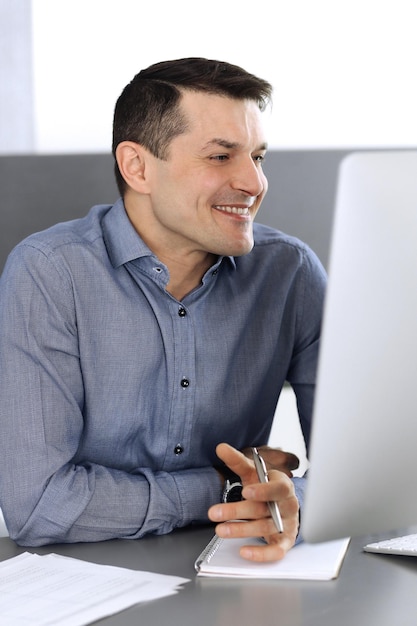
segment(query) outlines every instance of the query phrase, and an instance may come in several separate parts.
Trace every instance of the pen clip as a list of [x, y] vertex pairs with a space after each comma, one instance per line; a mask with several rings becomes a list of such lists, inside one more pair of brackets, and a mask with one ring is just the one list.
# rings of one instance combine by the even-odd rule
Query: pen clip
[[260, 482], [264, 483], [269, 482], [268, 472], [263, 458], [259, 453], [256, 447], [252, 447], [252, 451], [253, 457], [254, 462]]

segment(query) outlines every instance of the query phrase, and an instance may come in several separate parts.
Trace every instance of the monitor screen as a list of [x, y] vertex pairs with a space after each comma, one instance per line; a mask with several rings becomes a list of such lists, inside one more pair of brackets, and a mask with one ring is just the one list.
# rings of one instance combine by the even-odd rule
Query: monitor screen
[[417, 151], [356, 152], [345, 158], [340, 167], [329, 266], [329, 280], [326, 297], [319, 362], [305, 506], [302, 517], [302, 532], [305, 540], [313, 542], [395, 529], [417, 523], [417, 176]]

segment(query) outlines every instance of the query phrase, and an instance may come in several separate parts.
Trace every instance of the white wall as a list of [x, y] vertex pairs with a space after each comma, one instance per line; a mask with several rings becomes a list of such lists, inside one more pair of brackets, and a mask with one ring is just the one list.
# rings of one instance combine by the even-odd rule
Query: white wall
[[33, 26], [33, 57], [35, 108], [35, 144], [37, 152], [86, 151], [109, 151], [111, 139], [111, 123], [114, 103], [122, 88], [140, 69], [160, 60], [185, 56], [207, 56], [237, 63], [271, 81], [275, 89], [275, 104], [268, 126], [271, 147], [283, 148], [417, 146], [415, 63], [417, 56], [417, 39], [415, 35], [414, 0], [276, 0], [272, 3], [249, 0], [212, 0], [208, 3], [199, 3], [194, 0], [161, 0], [154, 2], [139, 0], [32, 0]]
[[300, 461], [299, 468], [293, 472], [294, 476], [303, 476], [309, 466], [306, 452], [306, 448], [299, 421], [295, 395], [291, 387], [285, 385], [281, 393], [277, 406], [274, 420], [268, 443], [271, 446], [280, 448], [293, 453], [297, 455]]
[[30, 3], [26, 0], [0, 0], [0, 153], [17, 152], [31, 152], [35, 149], [34, 134], [34, 121], [32, 101], [32, 49]]

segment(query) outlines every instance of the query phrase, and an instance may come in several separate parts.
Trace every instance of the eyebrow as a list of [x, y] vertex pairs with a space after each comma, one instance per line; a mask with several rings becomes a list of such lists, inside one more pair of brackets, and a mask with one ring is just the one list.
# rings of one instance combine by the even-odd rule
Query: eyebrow
[[[242, 145], [238, 142], [233, 142], [226, 139], [218, 138], [214, 138], [206, 143], [203, 147], [203, 149], [207, 149], [213, 146], [217, 146], [232, 150], [240, 147]], [[267, 150], [268, 144], [264, 141], [256, 150]]]

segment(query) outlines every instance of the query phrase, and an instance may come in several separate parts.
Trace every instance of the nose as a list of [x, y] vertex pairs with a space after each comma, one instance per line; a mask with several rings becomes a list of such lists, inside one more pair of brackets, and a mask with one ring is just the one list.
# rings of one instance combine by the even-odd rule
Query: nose
[[232, 187], [237, 190], [241, 191], [250, 196], [256, 197], [266, 192], [267, 188], [267, 180], [260, 164], [251, 158], [246, 158], [238, 163], [232, 179]]

